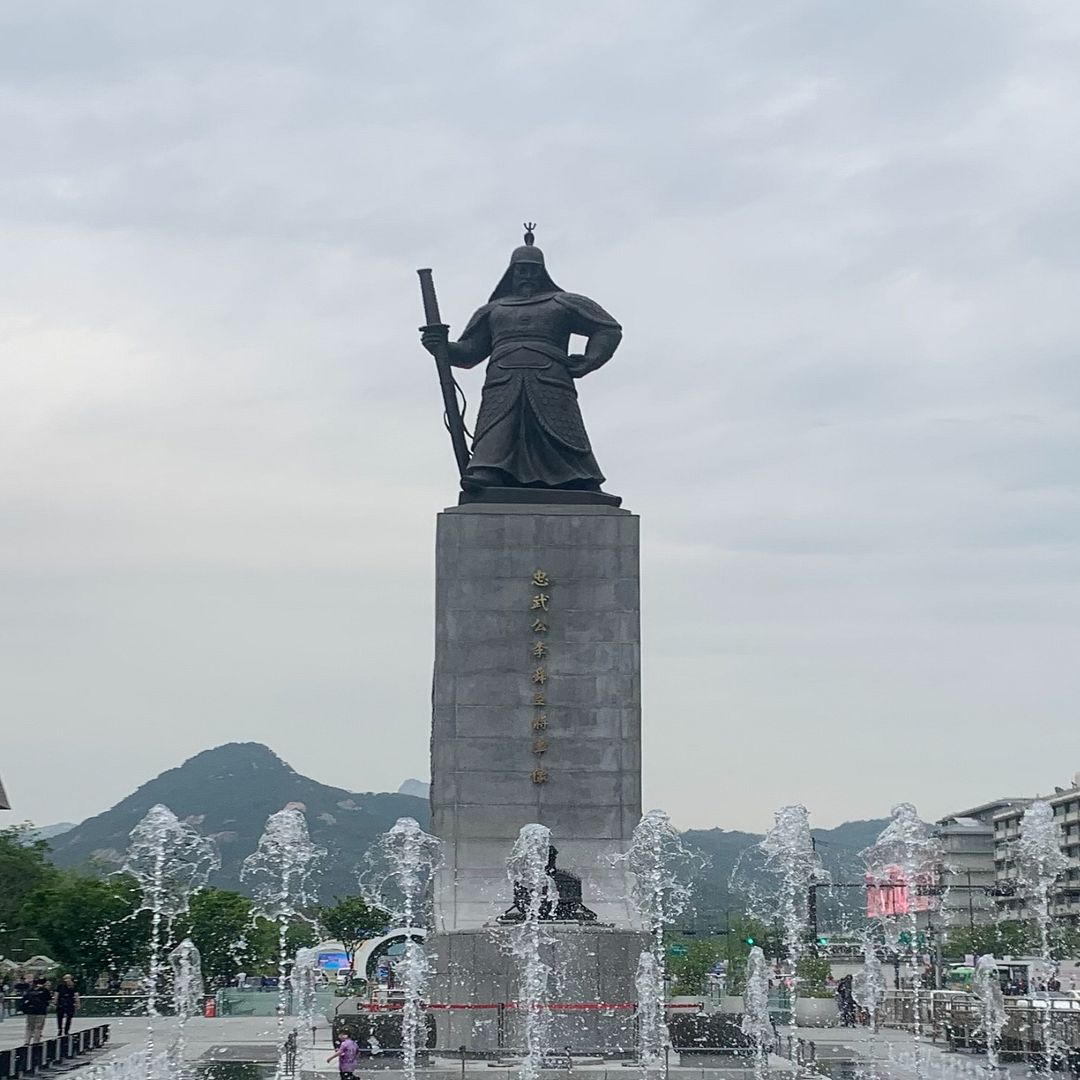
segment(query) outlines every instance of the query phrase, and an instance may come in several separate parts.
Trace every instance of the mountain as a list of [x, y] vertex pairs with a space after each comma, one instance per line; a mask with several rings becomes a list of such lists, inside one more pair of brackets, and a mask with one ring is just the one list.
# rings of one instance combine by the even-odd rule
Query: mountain
[[25, 836], [27, 842], [33, 842], [43, 840], [49, 841], [75, 828], [77, 824], [68, 822], [62, 822], [47, 826], [35, 827], [27, 830]]
[[398, 790], [398, 794], [405, 794], [427, 799], [430, 797], [430, 784], [420, 780], [411, 778], [403, 781]]
[[[223, 864], [211, 884], [244, 890], [239, 878], [240, 863], [255, 849], [269, 815], [292, 803], [304, 809], [313, 841], [328, 852], [317, 891], [323, 901], [357, 892], [356, 870], [371, 844], [400, 817], [412, 817], [427, 829], [430, 813], [426, 783], [406, 779], [398, 793], [356, 793], [324, 785], [297, 773], [266, 746], [256, 743], [229, 743], [201, 753], [146, 783], [111, 809], [50, 838], [52, 859], [60, 866], [92, 868], [105, 873], [121, 867], [131, 830], [153, 805], [161, 803], [217, 842]], [[759, 834], [714, 828], [683, 833], [684, 844], [698, 853], [700, 868], [695, 875], [693, 908], [686, 915], [687, 926], [723, 926], [726, 911], [744, 911], [745, 897], [732, 889], [731, 877], [741, 859], [763, 839]], [[812, 830], [819, 856], [835, 882], [861, 881], [862, 867], [857, 853], [874, 842], [887, 820], [847, 822], [835, 828]], [[823, 923], [836, 915], [846, 899], [849, 906], [855, 894], [838, 889], [835, 896], [818, 895]], [[739, 877], [745, 880], [752, 857], [745, 858]]]
[[[701, 925], [706, 929], [723, 926], [727, 911], [743, 912], [746, 902], [743, 885], [763, 881], [762, 875], [755, 870], [751, 854], [763, 835], [714, 828], [707, 830], [691, 830], [681, 834], [684, 844], [699, 855], [705, 864], [696, 876], [693, 894], [693, 907], [684, 920], [690, 926]], [[844, 823], [832, 829], [811, 829], [817, 852], [832, 881], [838, 883], [861, 882], [864, 867], [857, 853], [872, 844], [888, 822], [887, 818]], [[845, 907], [850, 911], [862, 902], [862, 894], [847, 890], [837, 890], [832, 894], [819, 889], [819, 917], [823, 925], [837, 920]], [[775, 885], [764, 891], [774, 894]]]
[[262, 743], [229, 743], [203, 752], [149, 781], [109, 810], [87, 820], [50, 841], [53, 862], [65, 867], [91, 867], [103, 872], [115, 870], [122, 864], [130, 831], [154, 804], [161, 803], [217, 842], [223, 866], [210, 883], [224, 888], [243, 889], [238, 876], [242, 860], [256, 848], [268, 816], [292, 803], [304, 810], [313, 841], [328, 852], [318, 886], [321, 901], [357, 892], [356, 868], [373, 841], [400, 817], [413, 817], [426, 829], [429, 821], [429, 801], [408, 794], [356, 793], [325, 785], [297, 773]]

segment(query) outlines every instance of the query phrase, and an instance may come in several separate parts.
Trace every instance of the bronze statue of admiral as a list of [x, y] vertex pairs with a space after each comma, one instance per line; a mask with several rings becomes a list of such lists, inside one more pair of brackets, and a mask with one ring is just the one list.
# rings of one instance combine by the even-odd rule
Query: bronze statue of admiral
[[[465, 494], [477, 497], [509, 489], [540, 489], [599, 493], [604, 478], [595, 457], [580, 414], [574, 381], [605, 365], [618, 347], [622, 333], [619, 323], [592, 299], [560, 289], [548, 275], [542, 251], [535, 245], [531, 225], [527, 226], [524, 245], [513, 250], [509, 266], [486, 304], [473, 315], [457, 342], [448, 341], [448, 328], [440, 322], [429, 271], [420, 271], [428, 325], [421, 328], [423, 345], [439, 362], [448, 427], [452, 435]], [[488, 360], [485, 382], [470, 453], [465, 445], [463, 421], [449, 367], [470, 368]], [[587, 342], [583, 353], [569, 353], [570, 335], [583, 336]], [[616, 502], [615, 497], [600, 495], [601, 500]]]

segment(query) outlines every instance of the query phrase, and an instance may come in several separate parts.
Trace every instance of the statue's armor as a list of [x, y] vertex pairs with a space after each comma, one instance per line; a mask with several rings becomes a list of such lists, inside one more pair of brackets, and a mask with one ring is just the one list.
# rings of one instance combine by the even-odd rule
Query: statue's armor
[[[605, 361], [619, 339], [620, 327], [603, 309], [587, 298], [562, 291], [534, 297], [503, 297], [489, 303], [474, 315], [458, 343], [457, 363], [467, 366], [490, 357], [474, 437], [472, 468], [497, 469], [517, 483], [548, 486], [602, 482], [578, 408], [574, 378]], [[586, 366], [587, 357], [571, 360], [567, 350], [572, 333], [610, 343], [610, 348], [599, 347], [596, 362]]]
[[571, 312], [551, 297], [536, 299], [499, 301], [493, 304], [489, 318], [492, 343], [491, 361], [504, 368], [521, 367], [547, 368], [554, 361], [566, 362], [570, 335]]
[[587, 454], [591, 448], [577, 405], [577, 393], [567, 366], [571, 313], [551, 297], [529, 301], [497, 301], [492, 307], [490, 318], [492, 350], [474, 437], [477, 442], [513, 408], [521, 394], [526, 396], [540, 425], [548, 434], [569, 448]]

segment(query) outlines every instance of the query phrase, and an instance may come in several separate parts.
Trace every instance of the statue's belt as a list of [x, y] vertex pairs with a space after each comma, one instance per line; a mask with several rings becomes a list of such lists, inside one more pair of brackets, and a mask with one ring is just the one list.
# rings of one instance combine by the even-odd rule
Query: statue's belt
[[546, 341], [531, 339], [515, 339], [501, 341], [493, 350], [490, 358], [491, 362], [503, 368], [548, 368], [554, 362], [564, 365], [569, 361], [566, 351]]

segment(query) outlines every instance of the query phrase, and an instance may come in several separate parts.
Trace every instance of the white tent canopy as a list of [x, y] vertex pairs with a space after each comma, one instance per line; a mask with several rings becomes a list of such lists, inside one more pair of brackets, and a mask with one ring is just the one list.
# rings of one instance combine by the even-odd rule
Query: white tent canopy
[[58, 964], [56, 961], [44, 955], [39, 954], [18, 965], [21, 969], [31, 971], [48, 971], [56, 968]]

